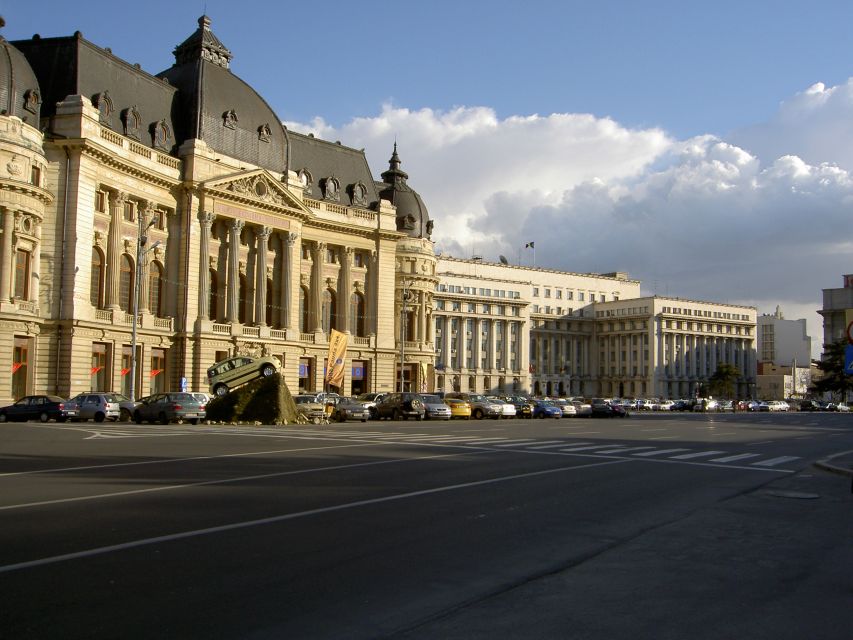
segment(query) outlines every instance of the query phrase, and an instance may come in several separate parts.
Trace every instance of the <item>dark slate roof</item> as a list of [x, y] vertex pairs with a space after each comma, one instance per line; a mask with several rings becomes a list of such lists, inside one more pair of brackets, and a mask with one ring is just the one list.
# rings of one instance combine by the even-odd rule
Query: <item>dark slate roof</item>
[[[336, 143], [289, 131], [290, 149], [289, 169], [301, 174], [307, 173], [309, 190], [307, 196], [315, 199], [341, 203], [341, 205], [375, 209], [378, 207], [379, 196], [363, 150], [358, 150]], [[339, 189], [328, 190], [329, 180], [337, 180]], [[357, 185], [364, 187], [364, 199], [357, 198]]]
[[0, 36], [0, 110], [3, 114], [15, 116], [34, 127], [39, 128], [41, 100], [41, 91], [35, 73], [21, 52]]
[[[72, 37], [42, 38], [37, 35], [30, 40], [14, 41], [15, 46], [25, 55], [37, 77], [42, 90], [42, 116], [48, 117], [55, 114], [57, 102], [63, 101], [67, 96], [79, 94], [88, 97], [101, 112], [101, 123], [120, 133], [139, 140], [143, 144], [171, 152], [180, 141], [175, 138], [172, 116], [175, 88], [119, 58], [86, 40], [78, 32]], [[155, 133], [162, 130], [169, 132], [155, 143]]]
[[175, 112], [175, 126], [179, 141], [198, 137], [218, 152], [277, 173], [285, 173], [287, 166], [287, 133], [273, 110], [258, 93], [229, 70], [231, 54], [210, 30], [211, 19], [201, 16], [197, 31], [175, 48], [176, 64], [157, 75], [179, 89]]
[[389, 169], [380, 175], [384, 182], [379, 185], [380, 197], [389, 201], [396, 206], [396, 216], [397, 230], [406, 232], [409, 236], [419, 238], [430, 238], [433, 226], [426, 207], [420, 195], [407, 184], [408, 174], [401, 170], [401, 162], [397, 152], [397, 146], [395, 142], [393, 152], [389, 162]]

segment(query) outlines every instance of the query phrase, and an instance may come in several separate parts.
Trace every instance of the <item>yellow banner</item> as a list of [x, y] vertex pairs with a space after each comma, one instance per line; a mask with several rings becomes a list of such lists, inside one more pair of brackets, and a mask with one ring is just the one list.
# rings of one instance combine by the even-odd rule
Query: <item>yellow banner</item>
[[347, 335], [338, 331], [333, 329], [330, 334], [329, 347], [326, 370], [326, 381], [330, 386], [341, 387], [343, 384], [345, 359], [347, 347]]
[[423, 393], [427, 392], [428, 388], [428, 372], [426, 363], [421, 361], [420, 363], [421, 381], [421, 392]]

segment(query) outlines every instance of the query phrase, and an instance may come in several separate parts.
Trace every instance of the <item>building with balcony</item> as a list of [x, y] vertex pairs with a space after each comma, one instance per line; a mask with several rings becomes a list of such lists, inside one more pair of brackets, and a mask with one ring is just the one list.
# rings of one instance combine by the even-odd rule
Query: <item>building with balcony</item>
[[37, 391], [67, 397], [88, 389], [124, 391], [140, 396], [163, 390], [207, 388], [206, 370], [212, 363], [235, 353], [273, 354], [281, 358], [284, 378], [292, 390], [322, 391], [330, 330], [336, 329], [349, 335], [343, 393], [392, 390], [401, 378], [408, 387], [423, 388], [433, 372], [432, 297], [436, 284], [431, 221], [420, 196], [410, 188], [395, 146], [387, 171], [375, 180], [362, 151], [288, 131], [262, 97], [229, 70], [232, 53], [214, 36], [209, 18], [202, 16], [194, 33], [174, 49], [175, 64], [153, 75], [76, 35], [0, 43], [5, 50], [0, 66], [0, 278], [0, 366], [12, 371], [12, 379], [0, 379], [0, 403]]

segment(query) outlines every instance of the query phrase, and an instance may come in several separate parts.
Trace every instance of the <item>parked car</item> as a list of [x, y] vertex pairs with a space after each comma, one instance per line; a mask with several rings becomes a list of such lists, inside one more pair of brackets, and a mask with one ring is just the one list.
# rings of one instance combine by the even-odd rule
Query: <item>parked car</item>
[[[121, 417], [121, 407], [118, 400], [117, 394], [100, 392], [89, 392], [87, 393], [82, 393], [69, 400], [69, 403], [74, 403], [78, 411], [77, 419], [86, 420], [92, 419], [96, 422], [104, 422], [105, 420], [116, 421]], [[126, 400], [125, 396], [120, 396]]]
[[772, 401], [766, 401], [759, 404], [758, 411], [781, 412], [787, 412], [789, 409], [789, 405], [783, 401], [774, 400]]
[[549, 418], [562, 418], [562, 411], [553, 401], [547, 400], [537, 400], [533, 402], [532, 417], [535, 418], [542, 419]]
[[269, 377], [276, 373], [281, 367], [280, 361], [274, 356], [255, 358], [247, 356], [237, 356], [216, 363], [207, 370], [208, 379], [211, 393], [218, 396], [225, 396], [231, 389], [260, 377]]
[[509, 396], [504, 399], [513, 404], [516, 410], [516, 416], [522, 418], [532, 418], [532, 406], [530, 401], [526, 398], [522, 396]]
[[502, 418], [512, 418], [516, 416], [516, 409], [514, 404], [509, 402], [505, 399], [494, 396], [487, 396], [488, 400], [496, 404], [500, 404], [502, 408]]
[[441, 400], [438, 395], [426, 394], [421, 394], [420, 397], [423, 403], [425, 410], [425, 418], [429, 419], [450, 420], [451, 416], [451, 408]]
[[673, 403], [670, 409], [672, 411], [692, 411], [693, 407], [693, 402], [686, 400], [678, 400]]
[[587, 402], [580, 400], [573, 400], [572, 403], [576, 410], [576, 416], [581, 417], [590, 417], [592, 413], [591, 405]]
[[180, 392], [157, 393], [141, 399], [134, 412], [134, 420], [138, 425], [146, 421], [154, 423], [167, 424], [174, 421], [188, 421], [194, 425], [206, 417], [206, 406], [190, 393]]
[[407, 392], [402, 393], [389, 393], [376, 405], [377, 415], [379, 419], [384, 419], [405, 420], [411, 417], [417, 420], [423, 420], [425, 413], [424, 405], [418, 394]]
[[723, 400], [718, 402], [717, 411], [721, 412], [725, 412], [734, 411], [734, 404], [732, 400]]
[[24, 396], [11, 405], [0, 408], [0, 423], [11, 421], [25, 421], [38, 419], [42, 422], [47, 422], [52, 419], [58, 422], [64, 422], [70, 418], [77, 418], [78, 412], [75, 404], [69, 402], [58, 396], [45, 395]]
[[717, 411], [718, 405], [718, 401], [708, 398], [703, 398], [698, 400], [697, 400], [693, 407], [693, 412], [708, 412]]
[[671, 411], [673, 406], [675, 403], [670, 400], [662, 400], [658, 402], [653, 404], [651, 408], [656, 411]]
[[293, 397], [296, 407], [297, 413], [301, 414], [307, 421], [312, 423], [317, 424], [327, 421], [328, 416], [326, 412], [326, 408], [324, 404], [318, 401], [316, 395], [306, 394], [300, 394]]
[[623, 418], [628, 416], [628, 412], [620, 403], [614, 403], [601, 399], [594, 399], [591, 404], [593, 418]]
[[471, 404], [465, 400], [454, 398], [445, 398], [444, 401], [446, 405], [450, 408], [452, 418], [470, 419], [471, 415]]
[[824, 410], [822, 406], [818, 401], [812, 400], [804, 400], [800, 402], [799, 409], [801, 411], [819, 411]]
[[503, 403], [497, 403], [489, 400], [484, 396], [476, 393], [454, 392], [449, 392], [445, 394], [445, 398], [457, 398], [465, 400], [470, 403], [472, 411], [472, 418], [479, 419], [486, 417], [496, 419], [503, 417]]
[[362, 403], [356, 399], [348, 397], [339, 397], [336, 402], [332, 413], [332, 419], [340, 422], [344, 422], [348, 420], [359, 420], [364, 423], [369, 419], [370, 415], [369, 409]]
[[356, 399], [364, 404], [370, 414], [370, 419], [377, 419], [377, 415], [375, 407], [377, 402], [379, 402], [387, 393], [371, 393], [360, 394]]
[[577, 411], [575, 407], [571, 401], [563, 399], [559, 399], [553, 402], [560, 408], [562, 413], [562, 417], [577, 417]]

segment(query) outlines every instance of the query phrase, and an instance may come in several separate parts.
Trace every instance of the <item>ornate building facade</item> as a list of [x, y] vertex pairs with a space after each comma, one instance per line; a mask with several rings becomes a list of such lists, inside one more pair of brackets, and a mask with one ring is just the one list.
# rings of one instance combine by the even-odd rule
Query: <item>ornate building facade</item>
[[436, 283], [430, 220], [424, 203], [408, 184], [395, 148], [383, 180], [374, 180], [362, 151], [287, 131], [263, 98], [230, 71], [231, 52], [213, 35], [209, 18], [201, 17], [197, 30], [174, 50], [175, 65], [153, 76], [79, 36], [1, 42], [7, 54], [0, 65], [0, 215], [0, 366], [13, 371], [12, 380], [0, 378], [0, 403], [31, 393], [53, 393], [65, 397], [90, 389], [121, 391], [138, 396], [180, 387], [207, 390], [206, 369], [215, 361], [238, 351], [278, 355], [291, 390], [322, 391], [330, 329], [350, 334], [343, 393], [392, 390], [401, 376], [410, 388], [425, 388], [433, 373], [432, 298]]

